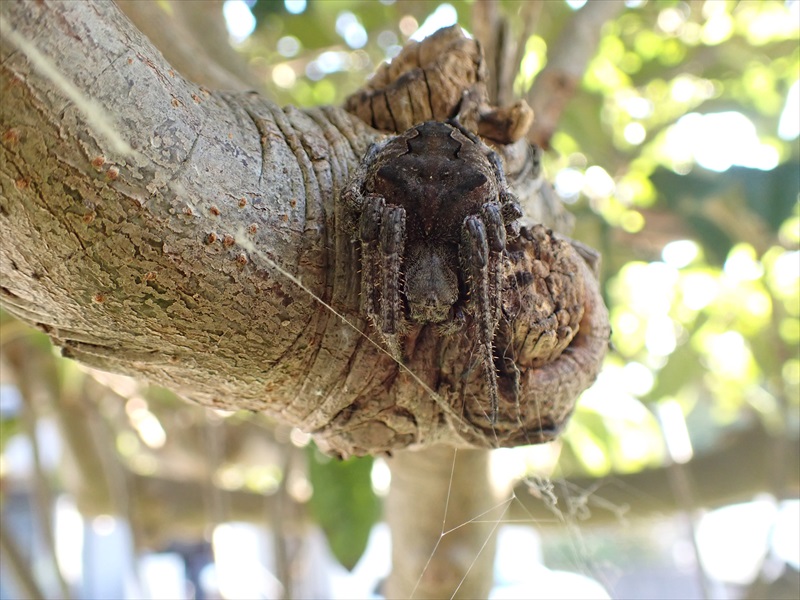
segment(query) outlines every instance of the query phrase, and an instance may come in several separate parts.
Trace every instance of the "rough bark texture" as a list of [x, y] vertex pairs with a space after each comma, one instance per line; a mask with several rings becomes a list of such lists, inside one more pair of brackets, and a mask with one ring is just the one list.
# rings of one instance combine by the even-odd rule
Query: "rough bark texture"
[[[209, 407], [256, 410], [312, 433], [322, 447], [345, 456], [439, 443], [480, 448], [551, 440], [570, 412], [576, 395], [596, 377], [609, 329], [595, 279], [574, 248], [544, 231], [541, 238], [523, 239], [506, 276], [514, 296], [522, 284], [534, 301], [520, 308], [498, 343], [517, 364], [501, 377], [506, 390], [499, 426], [490, 428], [485, 416], [485, 392], [480, 369], [472, 359], [475, 341], [469, 324], [462, 334], [445, 337], [429, 326], [410, 332], [404, 368], [361, 333], [372, 335], [358, 308], [358, 253], [342, 228], [342, 209], [338, 194], [376, 132], [339, 108], [281, 109], [254, 93], [213, 93], [181, 78], [112, 3], [4, 2], [1, 79], [3, 102], [0, 111], [0, 258], [2, 303], [10, 312], [47, 332], [65, 355], [102, 369], [144, 377]], [[529, 358], [525, 348], [539, 339], [548, 319], [560, 322], [561, 290], [552, 286], [554, 269], [538, 254], [544, 238], [555, 264], [570, 264], [571, 272], [559, 277], [584, 311], [577, 334], [559, 358], [546, 364]], [[526, 176], [526, 152], [513, 145], [502, 151], [519, 194], [542, 205], [541, 178]]]
[[366, 123], [379, 130], [400, 133], [417, 124], [430, 120], [443, 121], [458, 114], [462, 123], [483, 137], [504, 144], [515, 142], [525, 135], [533, 120], [533, 114], [526, 101], [519, 101], [502, 107], [490, 106], [487, 85], [487, 70], [480, 44], [476, 40], [465, 37], [458, 26], [441, 29], [423, 41], [410, 43], [389, 63], [383, 63], [363, 88], [350, 96], [345, 103], [346, 110], [358, 116]]

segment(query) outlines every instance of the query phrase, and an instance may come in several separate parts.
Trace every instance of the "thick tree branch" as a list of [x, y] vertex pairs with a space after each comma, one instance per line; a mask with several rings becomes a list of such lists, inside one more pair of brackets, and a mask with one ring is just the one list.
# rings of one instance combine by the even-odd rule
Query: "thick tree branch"
[[[544, 229], [532, 229], [511, 248], [506, 276], [508, 321], [499, 329], [497, 345], [505, 354], [502, 388], [506, 421], [492, 429], [486, 420], [483, 375], [472, 363], [476, 341], [469, 319], [462, 333], [445, 337], [429, 326], [409, 330], [403, 366], [367, 338], [369, 329], [358, 308], [358, 254], [345, 229], [339, 192], [377, 132], [338, 108], [282, 109], [255, 94], [212, 93], [183, 79], [110, 2], [23, 2], [2, 4], [4, 25], [18, 35], [3, 36], [0, 75], [4, 102], [0, 114], [0, 268], [3, 272], [2, 301], [8, 311], [46, 331], [66, 355], [102, 369], [146, 377], [207, 406], [259, 411], [309, 432], [327, 449], [345, 455], [379, 452], [411, 445], [445, 444], [468, 446], [514, 445], [552, 439], [568, 417], [578, 393], [594, 379], [605, 351], [609, 327], [597, 283], [576, 250]], [[516, 144], [502, 150], [517, 191], [536, 206], [544, 195], [540, 175], [514, 166]]]
[[[314, 430], [313, 406], [291, 404], [305, 386], [324, 400], [355, 351], [355, 334], [267, 267], [269, 259], [277, 261], [319, 297], [337, 301], [347, 309], [357, 305], [345, 272], [335, 276], [331, 244], [336, 223], [333, 191], [343, 185], [349, 169], [373, 137], [358, 121], [333, 108], [311, 111], [283, 110], [254, 95], [215, 95], [182, 79], [110, 3], [3, 4], [3, 16], [88, 98], [114, 117], [116, 134], [135, 150], [128, 157], [112, 150], [80, 106], [66, 100], [64, 91], [5, 40], [3, 48], [2, 177], [2, 243], [3, 301], [10, 311], [46, 331], [66, 354], [98, 367], [159, 380], [206, 405], [262, 409]], [[313, 366], [325, 334], [342, 337], [327, 354], [335, 358], [322, 369]], [[300, 363], [309, 380], [297, 381], [289, 364]], [[254, 251], [234, 241], [239, 237]]]

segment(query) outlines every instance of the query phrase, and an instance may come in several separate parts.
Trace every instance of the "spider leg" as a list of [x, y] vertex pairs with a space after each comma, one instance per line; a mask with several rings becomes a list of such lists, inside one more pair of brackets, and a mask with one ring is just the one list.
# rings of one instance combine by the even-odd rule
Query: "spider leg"
[[361, 245], [361, 309], [379, 330], [379, 290], [376, 284], [380, 279], [379, 263], [380, 249], [379, 238], [381, 227], [381, 220], [385, 202], [384, 197], [372, 195], [362, 199], [362, 211], [360, 215], [358, 227], [358, 235]]
[[488, 249], [488, 291], [490, 302], [492, 321], [492, 330], [496, 327], [500, 319], [501, 309], [500, 295], [501, 291], [501, 268], [502, 254], [505, 249], [506, 241], [506, 230], [500, 205], [495, 202], [490, 202], [483, 205], [482, 210], [482, 219], [486, 229]]
[[402, 304], [400, 295], [401, 287], [402, 260], [405, 244], [406, 212], [404, 208], [396, 206], [383, 206], [380, 225], [379, 277], [376, 281], [380, 287], [379, 314], [378, 328], [393, 355], [399, 359], [401, 355], [398, 342], [398, 331], [402, 322]]
[[[493, 357], [493, 342], [496, 320], [494, 316], [495, 310], [489, 288], [490, 238], [494, 238], [491, 243], [495, 246], [497, 233], [495, 226], [491, 226], [492, 232], [491, 236], [487, 235], [487, 229], [482, 219], [476, 215], [469, 215], [462, 224], [462, 264], [467, 276], [471, 301], [478, 328], [478, 336], [482, 362], [490, 401], [490, 423], [496, 424], [499, 402], [498, 386]], [[491, 254], [496, 254], [496, 250], [491, 250]]]
[[359, 162], [342, 191], [342, 200], [344, 204], [347, 220], [345, 226], [349, 232], [358, 235], [359, 215], [361, 215], [365, 205], [369, 201], [369, 196], [364, 196], [362, 192], [363, 183], [367, 176], [370, 168], [380, 150], [386, 145], [386, 141], [376, 143], [372, 143], [368, 148], [363, 159]]
[[519, 232], [519, 227], [516, 223], [517, 219], [523, 216], [523, 212], [519, 204], [515, 195], [509, 191], [503, 167], [499, 156], [495, 151], [489, 150], [486, 155], [493, 168], [498, 184], [499, 191], [500, 211], [507, 233], [513, 237], [517, 236]]

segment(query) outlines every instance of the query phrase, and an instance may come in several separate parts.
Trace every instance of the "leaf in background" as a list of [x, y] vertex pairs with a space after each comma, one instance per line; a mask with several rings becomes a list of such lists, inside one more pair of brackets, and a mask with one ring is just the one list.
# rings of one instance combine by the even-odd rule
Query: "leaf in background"
[[324, 530], [331, 550], [339, 562], [349, 570], [353, 568], [364, 552], [371, 529], [379, 515], [379, 502], [373, 491], [371, 483], [371, 472], [373, 461], [372, 457], [354, 458], [342, 461], [323, 455], [312, 444], [309, 448], [309, 475], [313, 488], [313, 494], [309, 504], [312, 515]]
[[686, 175], [679, 175], [663, 168], [658, 169], [649, 177], [670, 211], [682, 216], [692, 228], [714, 263], [722, 265], [731, 247], [739, 240], [745, 241], [757, 248], [770, 242], [764, 234], [775, 235], [783, 222], [791, 215], [800, 191], [800, 176], [794, 163], [784, 163], [769, 171], [740, 167], [732, 167], [723, 174], [715, 173], [698, 168]]
[[771, 233], [775, 234], [786, 219], [790, 217], [795, 206], [800, 192], [800, 170], [794, 160], [782, 164], [769, 171], [736, 167], [729, 170], [728, 175], [736, 180], [743, 186], [748, 206], [752, 212], [759, 215], [768, 226]]
[[668, 397], [678, 396], [684, 387], [701, 378], [706, 369], [703, 365], [700, 358], [690, 344], [686, 343], [677, 346], [676, 350], [671, 354], [665, 366], [658, 372], [655, 385], [649, 393], [647, 399], [654, 402], [662, 400]]

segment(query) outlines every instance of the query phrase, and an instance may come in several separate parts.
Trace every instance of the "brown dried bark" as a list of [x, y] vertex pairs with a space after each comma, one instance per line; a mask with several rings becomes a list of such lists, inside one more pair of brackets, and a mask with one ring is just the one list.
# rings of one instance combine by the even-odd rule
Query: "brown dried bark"
[[399, 133], [428, 120], [442, 121], [458, 115], [463, 124], [481, 136], [502, 144], [512, 143], [522, 138], [532, 124], [533, 114], [527, 103], [521, 100], [504, 107], [490, 106], [486, 84], [487, 72], [480, 45], [477, 41], [465, 37], [457, 25], [440, 30], [421, 42], [410, 42], [391, 63], [383, 63], [366, 85], [345, 100], [345, 109], [376, 129]]

